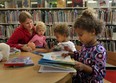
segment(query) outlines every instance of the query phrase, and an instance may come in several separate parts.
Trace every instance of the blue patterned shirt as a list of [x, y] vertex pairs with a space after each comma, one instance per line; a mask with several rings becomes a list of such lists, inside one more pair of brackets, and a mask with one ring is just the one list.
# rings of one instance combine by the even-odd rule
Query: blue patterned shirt
[[105, 68], [106, 64], [106, 56], [107, 56], [105, 48], [100, 44], [98, 44], [95, 46], [87, 47], [83, 45], [81, 50], [80, 52], [76, 51], [74, 53], [74, 59], [87, 65], [91, 67], [92, 67], [93, 70], [91, 74], [89, 74], [83, 71], [79, 71], [77, 70], [76, 80], [78, 77], [78, 83], [103, 83], [103, 78], [105, 77], [106, 71], [106, 66]]

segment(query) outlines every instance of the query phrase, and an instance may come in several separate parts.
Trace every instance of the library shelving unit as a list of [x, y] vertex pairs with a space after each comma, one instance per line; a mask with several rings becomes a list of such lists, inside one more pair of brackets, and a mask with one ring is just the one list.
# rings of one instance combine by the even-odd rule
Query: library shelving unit
[[[18, 19], [18, 15], [19, 15], [21, 11], [28, 11], [32, 14], [34, 23], [36, 23], [38, 21], [44, 21], [47, 26], [47, 30], [45, 34], [47, 37], [48, 38], [47, 41], [50, 45], [49, 44], [50, 48], [52, 45], [57, 43], [57, 42], [54, 37], [53, 28], [53, 24], [57, 22], [67, 22], [68, 26], [69, 24], [70, 32], [70, 40], [72, 40], [75, 44], [80, 45], [80, 43], [79, 41], [75, 39], [75, 35], [72, 28], [73, 23], [78, 16], [79, 16], [82, 11], [83, 10], [87, 8], [88, 7], [66, 7], [64, 8], [0, 8], [0, 38], [0, 42], [6, 42], [6, 40], [10, 37], [14, 30], [19, 24]], [[107, 8], [95, 8], [97, 11], [100, 19], [104, 20], [106, 23], [106, 28], [105, 28], [103, 33], [98, 39], [104, 46], [107, 50], [115, 52], [116, 50], [116, 7], [111, 7], [110, 10], [107, 10]]]
[[[53, 28], [52, 25], [57, 22], [67, 22], [67, 25], [68, 23], [70, 29], [72, 29], [72, 26], [74, 21], [79, 14], [80, 16], [81, 11], [87, 8], [85, 7], [77, 7], [79, 8], [75, 7], [71, 8], [72, 7], [69, 7], [65, 8], [9, 8], [5, 9], [1, 8], [0, 11], [0, 18], [2, 19], [0, 23], [0, 29], [2, 30], [2, 34], [1, 32], [2, 37], [9, 38], [11, 35], [16, 26], [18, 26], [19, 22], [18, 21], [18, 15], [19, 15], [21, 11], [28, 11], [32, 14], [34, 23], [38, 22], [36, 21], [41, 21], [45, 22], [45, 23], [47, 26], [46, 36], [50, 39], [50, 38], [54, 38]], [[71, 32], [70, 36], [72, 36], [73, 33]], [[72, 38], [74, 37], [69, 37]]]

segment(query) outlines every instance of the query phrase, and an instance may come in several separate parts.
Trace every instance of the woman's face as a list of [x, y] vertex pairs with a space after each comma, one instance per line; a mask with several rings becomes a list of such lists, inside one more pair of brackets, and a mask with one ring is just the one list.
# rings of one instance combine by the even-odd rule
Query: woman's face
[[34, 24], [33, 25], [33, 20], [29, 18], [27, 18], [25, 22], [21, 23], [24, 27], [26, 29], [29, 31], [33, 28]]

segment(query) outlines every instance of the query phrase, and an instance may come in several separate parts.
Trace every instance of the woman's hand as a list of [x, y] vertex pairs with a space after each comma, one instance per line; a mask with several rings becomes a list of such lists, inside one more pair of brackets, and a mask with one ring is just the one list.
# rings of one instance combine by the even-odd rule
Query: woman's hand
[[32, 50], [32, 48], [26, 44], [22, 47], [20, 48], [24, 51], [31, 52]]

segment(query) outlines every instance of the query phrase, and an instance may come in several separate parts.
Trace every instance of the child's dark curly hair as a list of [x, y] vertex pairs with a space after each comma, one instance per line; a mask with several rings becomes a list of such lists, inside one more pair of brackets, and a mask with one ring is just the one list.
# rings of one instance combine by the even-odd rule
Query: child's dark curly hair
[[55, 23], [54, 26], [54, 33], [58, 33], [62, 35], [66, 35], [67, 38], [69, 35], [69, 28], [67, 24], [68, 23], [62, 22], [64, 23]]
[[84, 10], [81, 16], [77, 18], [74, 24], [74, 25], [75, 30], [76, 28], [80, 28], [89, 32], [94, 32], [94, 30], [96, 35], [97, 35], [101, 33], [104, 27], [104, 22], [97, 18], [97, 15], [94, 10], [90, 9], [85, 9], [87, 10]]

